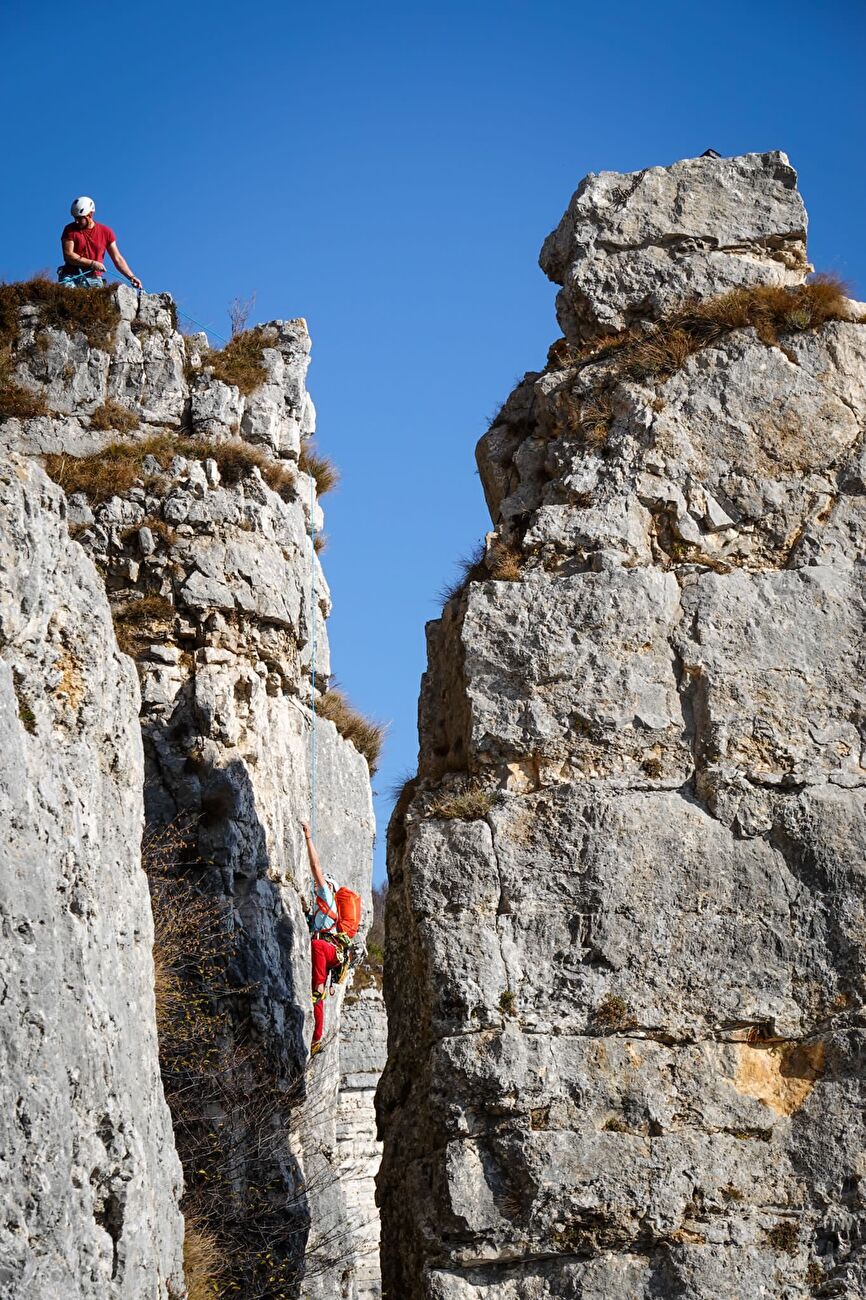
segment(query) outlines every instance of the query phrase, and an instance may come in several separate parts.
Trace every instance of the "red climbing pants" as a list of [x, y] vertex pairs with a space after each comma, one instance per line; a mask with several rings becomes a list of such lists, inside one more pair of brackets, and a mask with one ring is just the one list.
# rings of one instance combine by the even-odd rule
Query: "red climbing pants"
[[[328, 975], [339, 963], [337, 951], [333, 944], [324, 940], [313, 938], [311, 942], [312, 986], [314, 994], [318, 988], [326, 983]], [[324, 1000], [314, 1002], [314, 1015], [315, 1027], [312, 1042], [316, 1043], [322, 1038], [324, 1024]]]

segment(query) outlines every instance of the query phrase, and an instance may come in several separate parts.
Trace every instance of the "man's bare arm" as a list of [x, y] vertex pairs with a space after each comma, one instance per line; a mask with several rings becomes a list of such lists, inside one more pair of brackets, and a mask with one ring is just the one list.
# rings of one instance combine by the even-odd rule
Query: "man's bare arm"
[[304, 834], [310, 865], [311, 872], [317, 887], [323, 890], [325, 889], [325, 879], [322, 871], [318, 854], [312, 839], [309, 827], [306, 823], [302, 823], [302, 829]]
[[79, 265], [84, 268], [102, 271], [104, 268], [104, 264], [98, 261], [80, 256], [74, 250], [73, 240], [62, 240], [62, 247], [64, 259], [68, 263]]
[[128, 278], [134, 287], [138, 288], [142, 288], [142, 283], [132, 272], [122, 255], [115, 240], [108, 246], [108, 252], [115, 266], [122, 274]]

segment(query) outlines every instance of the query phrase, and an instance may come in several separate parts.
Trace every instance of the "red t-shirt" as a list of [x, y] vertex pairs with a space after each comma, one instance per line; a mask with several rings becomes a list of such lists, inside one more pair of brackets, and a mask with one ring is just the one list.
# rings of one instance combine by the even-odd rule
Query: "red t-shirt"
[[[77, 255], [90, 260], [104, 261], [105, 251], [115, 240], [115, 234], [108, 226], [98, 223], [89, 228], [81, 229], [73, 221], [62, 230], [61, 243], [72, 240], [73, 250]], [[90, 273], [101, 276], [104, 272], [94, 271]]]

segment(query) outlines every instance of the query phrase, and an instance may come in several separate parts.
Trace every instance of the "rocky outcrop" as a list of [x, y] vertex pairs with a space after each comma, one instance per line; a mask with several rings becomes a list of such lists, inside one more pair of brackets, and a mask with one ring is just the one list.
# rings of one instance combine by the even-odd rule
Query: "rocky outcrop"
[[[51, 304], [24, 308], [13, 352], [15, 383], [42, 400], [48, 413], [5, 421], [5, 445], [30, 455], [40, 454], [68, 494], [71, 531], [102, 574], [123, 648], [136, 659], [140, 680], [145, 802], [158, 937], [165, 930], [173, 994], [162, 1039], [163, 1076], [183, 1158], [188, 1216], [221, 1244], [223, 1276], [250, 1300], [260, 1296], [356, 1297], [356, 1244], [343, 1187], [337, 1138], [338, 1038], [345, 987], [328, 1003], [326, 1049], [310, 1064], [309, 870], [299, 822], [310, 817], [313, 667], [321, 705], [331, 671], [325, 625], [331, 598], [309, 531], [323, 524], [309, 444], [315, 413], [304, 384], [311, 345], [304, 321], [271, 322], [214, 355], [202, 335], [188, 340], [176, 332], [171, 299], [120, 289], [99, 343], [65, 323], [50, 324]], [[363, 896], [369, 918], [373, 827], [368, 762], [321, 711], [315, 723], [317, 770], [317, 839], [325, 867]]]
[[494, 530], [466, 583], [428, 630], [428, 667], [421, 694], [419, 776], [405, 788], [389, 828], [388, 965], [389, 1062], [377, 1098], [385, 1148], [380, 1178], [385, 1292], [409, 1300], [795, 1296], [860, 1296], [866, 1288], [862, 1170], [864, 1076], [862, 651], [864, 618], [866, 341], [861, 309], [827, 283], [805, 287], [804, 213], [784, 154], [693, 160], [628, 176], [587, 177], [542, 253], [543, 268], [563, 285], [558, 311], [565, 333], [542, 372], [525, 376], [477, 448]]
[[150, 903], [138, 851], [143, 819], [141, 738], [138, 723], [139, 694], [133, 666], [118, 650], [102, 583], [84, 552], [68, 537], [64, 496], [34, 463], [12, 455], [0, 467], [0, 706], [4, 741], [0, 758], [0, 811], [5, 831], [0, 897], [0, 1034], [2, 1205], [0, 1228], [0, 1294], [30, 1300], [178, 1300], [183, 1292], [181, 1180], [157, 1059]]

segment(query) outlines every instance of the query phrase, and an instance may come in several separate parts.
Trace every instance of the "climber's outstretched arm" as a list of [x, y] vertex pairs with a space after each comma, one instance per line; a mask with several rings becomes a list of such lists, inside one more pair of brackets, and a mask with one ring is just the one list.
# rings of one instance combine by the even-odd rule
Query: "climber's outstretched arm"
[[302, 828], [304, 835], [310, 864], [310, 868], [316, 885], [319, 889], [325, 890], [325, 879], [321, 867], [317, 851], [313, 842], [308, 824], [302, 822]]

